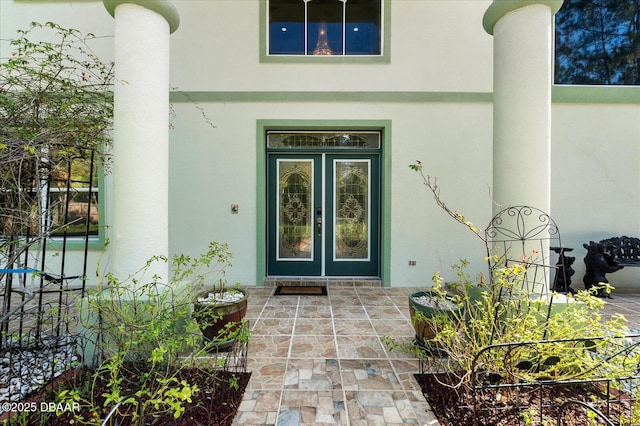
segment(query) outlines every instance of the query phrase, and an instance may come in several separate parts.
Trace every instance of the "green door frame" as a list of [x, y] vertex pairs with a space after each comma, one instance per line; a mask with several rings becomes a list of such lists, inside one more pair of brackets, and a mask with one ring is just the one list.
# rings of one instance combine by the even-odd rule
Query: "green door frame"
[[[285, 150], [269, 150], [267, 156], [267, 209], [267, 273], [276, 276], [306, 276], [315, 277], [348, 276], [379, 277], [380, 269], [380, 192], [379, 188], [380, 166], [380, 155], [378, 151], [359, 149], [352, 150], [310, 150], [305, 152]], [[367, 174], [364, 206], [367, 229], [366, 248], [359, 248], [355, 258], [347, 258], [344, 251], [341, 258], [335, 258], [337, 240], [335, 236], [336, 228], [336, 191], [335, 172], [340, 162], [357, 163], [364, 163]], [[302, 202], [309, 215], [307, 225], [311, 233], [298, 236], [309, 243], [311, 251], [293, 255], [293, 251], [289, 252], [287, 257], [282, 259], [277, 258], [278, 247], [277, 240], [279, 221], [277, 211], [280, 201], [281, 191], [277, 188], [282, 178], [278, 172], [280, 164], [293, 164], [309, 164], [308, 182], [311, 183], [307, 198], [302, 193]], [[295, 175], [305, 174], [301, 167]], [[291, 230], [299, 230], [300, 226], [296, 224]], [[302, 241], [294, 237], [296, 243]]]
[[311, 193], [305, 205], [310, 209], [311, 215], [309, 225], [311, 229], [310, 236], [310, 246], [314, 248], [307, 258], [301, 259], [276, 259], [276, 234], [278, 234], [276, 212], [277, 201], [273, 199], [271, 205], [267, 197], [268, 218], [274, 222], [270, 228], [267, 223], [267, 242], [269, 247], [267, 251], [267, 270], [278, 270], [280, 275], [285, 275], [291, 269], [295, 269], [301, 275], [313, 276], [321, 270], [322, 254], [321, 249], [322, 245], [320, 235], [317, 235], [314, 223], [316, 216], [315, 210], [316, 206], [322, 206], [322, 193], [317, 186], [322, 186], [322, 155], [318, 153], [295, 153], [279, 154], [275, 153], [267, 157], [268, 167], [274, 174], [271, 179], [267, 181], [268, 189], [267, 194], [278, 198], [278, 184], [282, 178], [276, 173], [278, 161], [306, 162], [310, 164], [309, 180], [312, 184], [310, 189]]
[[[379, 199], [380, 195], [379, 180], [380, 169], [379, 164], [380, 154], [366, 154], [351, 151], [345, 154], [334, 153], [326, 154], [326, 180], [327, 198], [324, 206], [327, 232], [325, 238], [325, 264], [327, 276], [346, 276], [350, 275], [349, 271], [358, 271], [360, 275], [378, 275], [380, 267], [380, 234]], [[340, 259], [334, 258], [336, 245], [331, 236], [335, 236], [337, 225], [334, 221], [337, 215], [334, 209], [336, 205], [337, 191], [335, 180], [336, 176], [335, 172], [337, 165], [333, 160], [344, 161], [366, 161], [369, 174], [367, 195], [369, 199], [369, 208], [368, 219], [370, 224], [368, 241], [371, 243], [368, 251], [369, 257], [365, 262], [348, 261], [344, 258]], [[376, 265], [378, 270], [373, 272]]]
[[259, 119], [256, 126], [256, 271], [256, 285], [262, 286], [267, 270], [266, 258], [267, 226], [266, 219], [267, 215], [266, 182], [267, 167], [266, 160], [266, 133], [270, 130], [325, 130], [330, 131], [348, 130], [352, 131], [365, 130], [375, 130], [381, 132], [380, 203], [381, 207], [380, 214], [381, 233], [380, 238], [381, 251], [380, 258], [380, 274], [384, 286], [390, 286], [390, 272], [391, 198], [391, 137], [392, 125], [391, 120], [293, 120]]

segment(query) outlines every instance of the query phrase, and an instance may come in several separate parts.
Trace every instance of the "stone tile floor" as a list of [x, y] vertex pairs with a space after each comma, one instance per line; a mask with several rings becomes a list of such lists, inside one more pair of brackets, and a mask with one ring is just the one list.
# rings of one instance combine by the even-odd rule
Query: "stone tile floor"
[[[420, 289], [405, 287], [383, 288], [377, 287], [328, 287], [328, 296], [273, 296], [274, 287], [249, 287], [250, 296], [247, 317], [253, 329], [248, 354], [248, 371], [253, 373], [234, 423], [241, 426], [260, 425], [438, 425], [413, 376], [419, 370], [418, 361], [410, 355], [400, 351], [389, 352], [381, 341], [381, 336], [390, 335], [399, 340], [411, 341], [414, 335], [408, 313], [407, 296]], [[620, 312], [628, 319], [630, 328], [640, 330], [640, 294], [621, 293], [607, 302], [605, 313]]]

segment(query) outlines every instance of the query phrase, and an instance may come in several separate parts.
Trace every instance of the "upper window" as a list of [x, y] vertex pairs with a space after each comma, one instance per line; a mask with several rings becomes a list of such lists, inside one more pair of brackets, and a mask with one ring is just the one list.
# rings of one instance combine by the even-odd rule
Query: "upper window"
[[269, 55], [320, 55], [355, 56], [359, 55], [380, 56], [382, 52], [382, 0], [268, 0], [268, 43], [267, 50]]

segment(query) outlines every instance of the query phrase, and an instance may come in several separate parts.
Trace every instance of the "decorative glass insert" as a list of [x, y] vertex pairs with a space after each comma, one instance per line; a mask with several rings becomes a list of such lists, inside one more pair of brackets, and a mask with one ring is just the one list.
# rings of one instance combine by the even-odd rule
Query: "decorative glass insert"
[[370, 247], [370, 162], [366, 160], [335, 160], [334, 167], [334, 192], [335, 196], [334, 205], [335, 216], [334, 231], [334, 260], [369, 260]]
[[268, 54], [273, 55], [382, 55], [382, 0], [267, 0], [269, 17], [268, 40]]
[[360, 148], [365, 149], [376, 149], [380, 148], [380, 132], [359, 132], [357, 133], [349, 132], [269, 132], [267, 136], [267, 148], [321, 148], [356, 149]]
[[313, 160], [291, 160], [279, 159], [277, 165], [278, 169], [277, 208], [277, 256], [277, 260], [313, 260], [313, 218], [312, 214], [313, 184], [312, 180], [313, 172]]

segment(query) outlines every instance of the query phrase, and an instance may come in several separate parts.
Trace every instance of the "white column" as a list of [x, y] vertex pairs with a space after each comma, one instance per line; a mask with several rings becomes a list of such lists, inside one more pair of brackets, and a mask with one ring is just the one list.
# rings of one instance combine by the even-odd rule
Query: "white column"
[[494, 36], [493, 141], [493, 198], [502, 207], [513, 205], [530, 205], [546, 212], [550, 211], [550, 180], [551, 100], [553, 45], [553, 17], [562, 4], [562, 0], [495, 0], [484, 15], [484, 28]]
[[[177, 26], [177, 15], [170, 4], [160, 1], [105, 1], [105, 6], [115, 19], [115, 52], [113, 162], [113, 213], [110, 231], [111, 270], [118, 278], [124, 278], [142, 268], [148, 259], [157, 255], [168, 256], [168, 151], [169, 107], [169, 35]], [[149, 281], [155, 273], [165, 279], [169, 278], [167, 264], [156, 262], [144, 278]]]
[[[529, 205], [550, 214], [551, 95], [553, 62], [553, 16], [562, 7], [563, 0], [495, 0], [484, 15], [483, 25], [486, 31], [494, 36], [493, 141], [493, 197], [498, 206], [494, 207], [494, 213], [508, 206]], [[523, 247], [524, 255], [537, 264], [551, 265], [555, 263], [549, 256], [548, 241], [542, 249], [538, 244]], [[538, 280], [527, 290], [542, 294], [549, 290], [544, 284], [552, 278], [548, 268], [543, 268], [543, 273], [535, 275]], [[547, 258], [540, 258], [541, 254], [536, 251], [541, 250]], [[535, 216], [532, 220], [537, 225], [539, 219]], [[529, 230], [532, 224], [525, 224]]]

